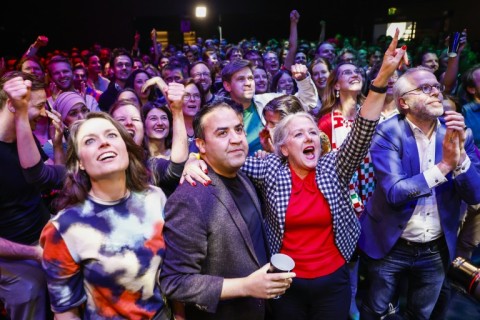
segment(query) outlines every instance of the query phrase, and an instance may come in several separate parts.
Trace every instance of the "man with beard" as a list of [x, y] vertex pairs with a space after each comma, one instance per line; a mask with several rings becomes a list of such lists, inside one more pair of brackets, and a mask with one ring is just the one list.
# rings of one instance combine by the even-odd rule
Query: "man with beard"
[[99, 108], [103, 111], [107, 112], [116, 100], [119, 91], [124, 88], [127, 79], [131, 73], [133, 69], [133, 60], [129, 53], [127, 49], [121, 48], [117, 48], [112, 51], [110, 66], [113, 70], [113, 79], [108, 86], [107, 90], [100, 96], [99, 101]]
[[[0, 80], [0, 165], [2, 172], [0, 179], [0, 297], [11, 319], [47, 319], [47, 289], [43, 271], [41, 265], [42, 251], [38, 244], [40, 233], [51, 216], [41, 197], [41, 190], [60, 186], [63, 182], [63, 167], [44, 165], [45, 155], [41, 153], [38, 143], [34, 139], [32, 131], [39, 119], [46, 116], [45, 105], [46, 101], [45, 84], [32, 75], [17, 71], [6, 73]], [[16, 106], [19, 101], [23, 106], [20, 111]], [[56, 134], [62, 134], [57, 130]]]
[[[378, 126], [370, 149], [377, 186], [360, 219], [362, 230], [358, 246], [365, 253], [368, 270], [369, 292], [363, 301], [361, 319], [378, 319], [387, 314], [390, 303], [395, 304], [399, 293], [400, 274], [406, 275], [408, 283], [407, 305], [405, 313], [407, 319], [429, 319], [441, 290], [449, 264], [454, 258], [460, 219], [462, 199], [468, 204], [480, 203], [480, 161], [476, 154], [471, 130], [466, 128], [462, 115], [454, 111], [444, 111], [442, 104], [444, 86], [439, 83], [430, 69], [420, 67], [407, 70], [396, 82], [393, 89], [394, 100], [401, 114], [384, 121]], [[371, 85], [370, 90], [382, 90]]]
[[215, 99], [215, 95], [212, 92], [212, 79], [211, 70], [205, 62], [201, 61], [198, 61], [193, 63], [190, 67], [189, 73], [191, 78], [193, 78], [194, 82], [198, 84], [203, 88], [204, 98], [205, 104], [209, 104]]
[[[51, 96], [47, 100], [47, 104], [51, 107], [54, 103], [58, 95], [63, 92], [71, 91], [75, 91], [73, 79], [73, 69], [69, 59], [62, 56], [58, 55], [53, 57], [48, 61], [47, 65], [50, 81], [50, 92]], [[86, 104], [90, 111], [98, 111], [98, 104], [96, 100], [92, 95], [85, 94], [85, 98]]]

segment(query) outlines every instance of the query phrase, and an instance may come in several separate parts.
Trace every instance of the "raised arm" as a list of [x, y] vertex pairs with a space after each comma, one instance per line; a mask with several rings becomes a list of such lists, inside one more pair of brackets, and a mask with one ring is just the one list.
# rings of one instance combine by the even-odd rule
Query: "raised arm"
[[323, 20], [321, 20], [320, 23], [320, 30], [319, 39], [318, 43], [320, 44], [324, 42], [325, 40], [326, 24], [327, 23]]
[[389, 79], [393, 73], [404, 60], [404, 57], [407, 47], [397, 48], [399, 32], [398, 28], [391, 42], [385, 53], [382, 64], [377, 76], [373, 81], [368, 94], [359, 114], [367, 120], [378, 120], [383, 107], [386, 95], [386, 90], [382, 92], [386, 88]]
[[[31, 98], [31, 84], [30, 80], [25, 80], [21, 77], [17, 77], [5, 82], [4, 89], [8, 96], [7, 105], [10, 111], [14, 113], [14, 119], [16, 131], [17, 143], [17, 147], [20, 163], [23, 168], [29, 168], [34, 166], [40, 162], [41, 156], [34, 139], [32, 130], [29, 121], [28, 108]], [[39, 107], [45, 113], [44, 106], [40, 105]]]
[[297, 82], [298, 91], [295, 95], [301, 102], [306, 111], [314, 109], [317, 105], [318, 101], [318, 95], [317, 90], [309, 74], [306, 66], [302, 64], [294, 64], [291, 68], [292, 75], [293, 79]]
[[140, 53], [139, 46], [140, 39], [141, 37], [137, 30], [134, 36], [134, 43], [132, 47], [131, 54], [132, 57], [140, 57]]
[[294, 63], [295, 56], [298, 46], [298, 22], [300, 18], [300, 14], [296, 10], [292, 10], [290, 14], [290, 25], [289, 46], [289, 50], [284, 62], [284, 67], [289, 70]]
[[160, 52], [157, 41], [156, 30], [157, 29], [153, 28], [150, 34], [154, 51], [154, 60], [153, 62], [155, 66], [159, 66], [158, 65], [160, 58]]
[[[452, 92], [455, 87], [457, 82], [457, 78], [459, 71], [459, 65], [461, 53], [465, 47], [467, 43], [467, 31], [465, 28], [460, 39], [460, 44], [458, 50], [458, 54], [454, 57], [448, 57], [447, 69], [445, 71], [442, 82], [445, 86], [444, 93], [448, 94]], [[448, 37], [447, 40], [448, 42]]]
[[[40, 188], [48, 188], [62, 185], [65, 171], [63, 166], [45, 166], [43, 162], [32, 132], [29, 121], [28, 110], [31, 97], [31, 82], [20, 77], [17, 77], [5, 82], [4, 89], [8, 96], [7, 102], [7, 106], [11, 112], [15, 115], [14, 119], [16, 132], [17, 144], [17, 149], [21, 167], [25, 170], [24, 175], [28, 182], [36, 185]], [[45, 113], [44, 104], [40, 104], [34, 107], [41, 109], [41, 112]]]
[[183, 104], [183, 97], [185, 93], [185, 88], [183, 84], [173, 82], [168, 85], [165, 94], [171, 110], [173, 119], [172, 125], [173, 129], [172, 138], [172, 147], [170, 160], [175, 163], [182, 163], [186, 161], [188, 157], [188, 138], [184, 120], [182, 108]]
[[27, 50], [24, 54], [25, 57], [31, 57], [36, 56], [39, 49], [48, 45], [48, 39], [47, 37], [43, 35], [39, 35], [35, 41]]

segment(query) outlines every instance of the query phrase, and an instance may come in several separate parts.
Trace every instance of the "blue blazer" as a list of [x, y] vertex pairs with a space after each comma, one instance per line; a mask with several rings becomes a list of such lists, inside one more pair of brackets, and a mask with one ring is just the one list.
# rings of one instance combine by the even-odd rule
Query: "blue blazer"
[[[362, 230], [359, 241], [359, 248], [370, 257], [374, 259], [384, 258], [395, 244], [404, 230], [413, 213], [419, 198], [428, 196], [432, 194], [420, 169], [419, 157], [414, 134], [403, 115], [398, 115], [378, 125], [370, 150], [377, 184], [374, 194], [367, 204], [365, 212], [360, 218]], [[475, 152], [472, 134], [468, 128], [465, 146], [467, 154], [471, 161], [469, 170], [453, 179], [450, 172], [446, 177], [448, 181], [436, 187], [435, 191], [437, 204], [442, 228], [448, 247], [451, 260], [454, 258], [458, 228], [460, 223], [461, 205], [461, 199], [470, 204], [480, 203], [480, 162]], [[446, 130], [443, 119], [439, 119], [441, 124], [436, 130], [435, 163], [441, 162], [442, 157], [442, 145]]]

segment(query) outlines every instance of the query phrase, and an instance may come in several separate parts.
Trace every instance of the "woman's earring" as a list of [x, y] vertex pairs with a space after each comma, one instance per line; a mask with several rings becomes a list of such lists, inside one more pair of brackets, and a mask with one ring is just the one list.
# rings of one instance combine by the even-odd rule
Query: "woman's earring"
[[335, 90], [335, 97], [338, 98], [339, 98], [339, 90]]

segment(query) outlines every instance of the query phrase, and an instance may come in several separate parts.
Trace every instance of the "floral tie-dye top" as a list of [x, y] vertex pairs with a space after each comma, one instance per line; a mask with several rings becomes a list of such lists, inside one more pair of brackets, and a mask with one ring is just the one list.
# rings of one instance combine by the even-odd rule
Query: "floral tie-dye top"
[[43, 258], [43, 267], [46, 273], [52, 311], [60, 313], [78, 307], [84, 312], [83, 319], [148, 319], [163, 307], [162, 296], [156, 282], [156, 276], [162, 262], [165, 246], [162, 232], [164, 224], [163, 213], [166, 198], [161, 189], [151, 186], [146, 192], [132, 192], [124, 198], [114, 203], [105, 203], [89, 198], [85, 202], [60, 211], [43, 229], [41, 237], [41, 244], [44, 249]]

